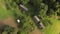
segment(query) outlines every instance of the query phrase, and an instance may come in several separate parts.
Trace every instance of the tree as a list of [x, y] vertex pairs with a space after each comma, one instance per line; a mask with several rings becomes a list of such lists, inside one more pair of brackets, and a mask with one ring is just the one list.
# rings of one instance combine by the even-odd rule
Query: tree
[[49, 9], [46, 14], [49, 16], [54, 15], [56, 14], [53, 9]]
[[48, 6], [43, 3], [41, 3], [40, 7], [39, 16], [45, 16], [48, 9]]
[[7, 25], [5, 26], [4, 27], [4, 31], [8, 32], [9, 33], [13, 32], [14, 30], [14, 28]]

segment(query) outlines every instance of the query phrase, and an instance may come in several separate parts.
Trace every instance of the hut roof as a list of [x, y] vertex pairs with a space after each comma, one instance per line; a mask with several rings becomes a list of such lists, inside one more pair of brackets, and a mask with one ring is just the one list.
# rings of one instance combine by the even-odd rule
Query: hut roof
[[21, 8], [22, 9], [25, 11], [28, 11], [28, 8], [21, 4], [19, 5]]
[[34, 20], [38, 22], [41, 20], [36, 16], [34, 16]]

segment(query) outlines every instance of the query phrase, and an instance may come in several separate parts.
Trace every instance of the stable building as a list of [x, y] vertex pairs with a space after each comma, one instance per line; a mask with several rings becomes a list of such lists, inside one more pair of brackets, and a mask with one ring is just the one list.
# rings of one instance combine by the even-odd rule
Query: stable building
[[33, 17], [34, 21], [38, 24], [38, 27], [42, 29], [45, 28], [45, 27], [38, 17], [36, 16]]

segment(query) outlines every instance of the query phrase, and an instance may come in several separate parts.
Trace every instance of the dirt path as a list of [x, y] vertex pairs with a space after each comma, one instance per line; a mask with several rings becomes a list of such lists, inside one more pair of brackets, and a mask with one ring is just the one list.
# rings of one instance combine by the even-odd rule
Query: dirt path
[[15, 28], [17, 28], [17, 24], [12, 17], [9, 17], [4, 20], [3, 21], [4, 24], [7, 25], [11, 26]]
[[32, 32], [29, 34], [43, 34], [43, 32], [41, 32], [38, 28], [36, 29]]

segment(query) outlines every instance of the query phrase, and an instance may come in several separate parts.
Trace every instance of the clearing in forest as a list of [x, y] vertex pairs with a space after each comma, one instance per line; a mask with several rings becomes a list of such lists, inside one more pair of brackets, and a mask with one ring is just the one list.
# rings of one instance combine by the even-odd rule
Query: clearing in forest
[[5, 19], [4, 18], [3, 22], [6, 26], [7, 25], [17, 28], [17, 24], [18, 25], [14, 20], [12, 17], [9, 17]]

